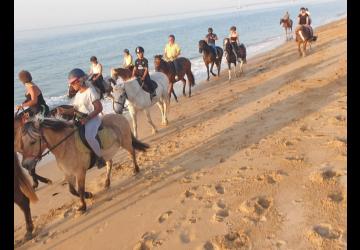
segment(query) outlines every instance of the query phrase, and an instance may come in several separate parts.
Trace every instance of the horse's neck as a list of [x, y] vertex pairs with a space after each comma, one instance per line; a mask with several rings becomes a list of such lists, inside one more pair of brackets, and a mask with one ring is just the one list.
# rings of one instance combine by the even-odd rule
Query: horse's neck
[[129, 100], [132, 101], [136, 100], [137, 99], [139, 95], [144, 95], [144, 91], [145, 92], [141, 87], [137, 79], [136, 78], [132, 78], [134, 79], [131, 79], [126, 82], [125, 83], [125, 90]]
[[171, 73], [170, 66], [170, 62], [167, 62], [163, 60], [161, 62], [160, 68], [162, 68], [164, 73], [167, 74]]
[[58, 131], [56, 132], [49, 128], [42, 128], [43, 132], [43, 136], [44, 136], [48, 144], [48, 146], [47, 144], [48, 149], [59, 143], [60, 143], [58, 146], [51, 151], [55, 156], [57, 160], [61, 160], [66, 154], [66, 151], [70, 150], [71, 151], [75, 150], [71, 146], [72, 143], [74, 146], [73, 140], [70, 139], [74, 136], [71, 136], [65, 140], [61, 143], [59, 142], [61, 141], [72, 132], [75, 128], [66, 128], [61, 131], [62, 132]]

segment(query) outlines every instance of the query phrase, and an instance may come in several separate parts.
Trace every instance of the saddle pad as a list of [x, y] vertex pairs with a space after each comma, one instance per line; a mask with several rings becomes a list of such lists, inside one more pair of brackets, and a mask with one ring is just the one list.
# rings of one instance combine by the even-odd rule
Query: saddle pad
[[[111, 147], [115, 142], [116, 135], [113, 131], [113, 130], [108, 128], [104, 128], [97, 133], [99, 134], [97, 134], [101, 142], [100, 144], [102, 149], [107, 149]], [[91, 150], [85, 145], [81, 139], [79, 132], [77, 131], [75, 134], [75, 143], [78, 150], [82, 153], [91, 153]]]

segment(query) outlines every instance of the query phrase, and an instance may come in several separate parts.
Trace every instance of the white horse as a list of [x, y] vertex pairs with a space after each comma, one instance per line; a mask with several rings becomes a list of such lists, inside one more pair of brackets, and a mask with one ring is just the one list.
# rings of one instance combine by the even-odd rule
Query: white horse
[[132, 120], [133, 126], [133, 131], [135, 138], [138, 135], [137, 130], [137, 112], [143, 110], [146, 115], [148, 123], [152, 126], [152, 133], [155, 134], [157, 130], [151, 119], [151, 117], [148, 109], [156, 103], [160, 109], [162, 118], [162, 125], [168, 125], [167, 113], [169, 108], [170, 100], [167, 89], [169, 80], [165, 74], [161, 72], [155, 72], [150, 74], [150, 78], [157, 83], [158, 87], [156, 89], [156, 95], [151, 101], [149, 93], [143, 90], [136, 78], [130, 78], [129, 70], [121, 68], [116, 69], [111, 69], [111, 75], [112, 79], [116, 81], [119, 77], [123, 80], [123, 84], [112, 84], [113, 89], [111, 93], [113, 101], [113, 107], [115, 112], [118, 113], [118, 110], [122, 110], [122, 105], [118, 101], [125, 92], [127, 99], [129, 103], [128, 108]]

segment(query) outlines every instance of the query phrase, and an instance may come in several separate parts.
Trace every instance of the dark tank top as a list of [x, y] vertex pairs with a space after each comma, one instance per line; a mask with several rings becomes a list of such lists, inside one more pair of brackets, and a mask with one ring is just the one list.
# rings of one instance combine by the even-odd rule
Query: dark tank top
[[[38, 96], [38, 100], [36, 105], [35, 103], [35, 105], [30, 107], [34, 114], [40, 113], [38, 112], [43, 112], [45, 116], [48, 116], [49, 112], [49, 108], [44, 99], [42, 94], [41, 92]], [[26, 100], [22, 103], [24, 103], [31, 100], [31, 96], [28, 92], [28, 94], [25, 94], [25, 96]]]
[[306, 24], [306, 20], [308, 16], [307, 14], [303, 16], [301, 15], [297, 16], [300, 18], [299, 23], [301, 25], [305, 25]]

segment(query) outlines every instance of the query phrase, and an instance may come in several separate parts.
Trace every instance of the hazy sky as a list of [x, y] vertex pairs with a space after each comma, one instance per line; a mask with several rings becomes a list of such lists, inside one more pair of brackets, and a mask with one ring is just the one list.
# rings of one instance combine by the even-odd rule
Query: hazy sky
[[83, 23], [134, 18], [141, 16], [149, 16], [188, 12], [193, 12], [212, 9], [220, 9], [232, 7], [236, 8], [240, 4], [248, 4], [274, 2], [291, 2], [295, 0], [179, 0], [117, 0], [23, 0], [15, 0], [14, 3], [14, 19], [15, 30], [34, 29]]

